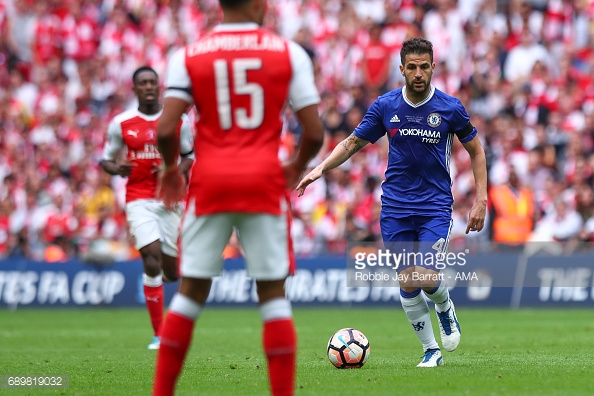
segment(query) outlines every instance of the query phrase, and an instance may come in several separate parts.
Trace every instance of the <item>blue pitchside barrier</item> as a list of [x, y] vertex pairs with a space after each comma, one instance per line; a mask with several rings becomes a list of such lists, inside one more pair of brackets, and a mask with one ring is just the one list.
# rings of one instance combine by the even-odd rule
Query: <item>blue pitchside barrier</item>
[[[594, 307], [594, 254], [545, 257], [526, 257], [516, 253], [494, 254], [473, 255], [472, 265], [462, 270], [449, 268], [444, 270], [450, 281], [451, 293], [457, 306], [478, 307]], [[92, 265], [77, 261], [50, 264], [21, 260], [0, 260], [0, 306], [4, 309], [30, 307], [140, 307], [144, 305], [142, 282], [142, 265], [140, 261], [120, 262], [110, 265]], [[299, 259], [297, 273], [287, 282], [287, 293], [295, 307], [343, 306], [399, 306], [399, 289], [395, 287], [347, 287], [346, 259], [342, 257]], [[226, 261], [224, 275], [215, 279], [208, 301], [209, 306], [247, 306], [256, 304], [255, 283], [247, 276], [242, 259]], [[170, 300], [177, 287], [176, 283], [165, 285], [166, 303]]]

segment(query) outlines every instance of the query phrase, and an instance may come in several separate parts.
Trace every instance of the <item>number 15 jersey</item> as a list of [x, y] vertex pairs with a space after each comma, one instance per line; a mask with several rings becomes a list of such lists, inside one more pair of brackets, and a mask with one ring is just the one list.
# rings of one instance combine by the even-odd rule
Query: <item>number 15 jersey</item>
[[294, 111], [319, 103], [319, 95], [315, 85], [312, 62], [304, 49], [298, 45], [252, 23], [221, 24], [209, 34], [172, 55], [167, 72], [165, 97], [175, 97], [195, 104], [199, 115], [196, 125], [195, 154], [196, 160], [192, 169], [187, 201], [195, 201], [197, 216], [225, 212], [260, 213], [279, 215], [285, 196], [286, 183], [278, 155], [285, 107], [288, 102]]

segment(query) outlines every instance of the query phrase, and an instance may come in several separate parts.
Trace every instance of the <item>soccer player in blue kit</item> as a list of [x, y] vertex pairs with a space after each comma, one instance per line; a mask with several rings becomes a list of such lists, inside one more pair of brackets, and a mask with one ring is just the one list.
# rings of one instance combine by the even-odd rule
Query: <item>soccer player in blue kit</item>
[[[363, 119], [351, 135], [338, 145], [324, 161], [302, 179], [297, 188], [301, 196], [306, 187], [328, 171], [341, 165], [368, 143], [374, 143], [387, 133], [389, 142], [388, 164], [382, 188], [382, 203], [380, 223], [385, 246], [427, 246], [435, 250], [436, 257], [447, 252], [452, 224], [452, 211], [453, 199], [449, 164], [452, 145], [455, 134], [470, 155], [476, 190], [476, 200], [470, 212], [466, 231], [481, 231], [484, 227], [487, 199], [487, 181], [486, 158], [475, 127], [470, 123], [470, 118], [460, 100], [443, 93], [430, 84], [434, 67], [432, 43], [422, 38], [413, 38], [404, 42], [400, 53], [401, 63], [400, 70], [405, 79], [405, 86], [380, 96], [370, 107]], [[433, 332], [429, 308], [423, 294], [435, 303], [443, 348], [447, 351], [455, 351], [460, 341], [460, 326], [447, 288], [439, 279], [437, 266], [427, 265], [423, 261], [399, 270], [401, 302], [407, 317], [423, 347], [424, 355], [417, 367], [435, 367], [445, 364]], [[432, 279], [431, 282], [418, 283], [418, 279]]]

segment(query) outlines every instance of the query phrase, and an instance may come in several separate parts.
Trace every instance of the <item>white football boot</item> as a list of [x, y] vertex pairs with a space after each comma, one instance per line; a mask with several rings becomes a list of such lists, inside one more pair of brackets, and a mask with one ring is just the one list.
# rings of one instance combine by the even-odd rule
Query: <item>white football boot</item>
[[160, 337], [155, 336], [152, 341], [151, 344], [148, 345], [148, 349], [151, 350], [158, 350], [160, 347]]
[[458, 346], [460, 342], [461, 336], [460, 326], [455, 313], [455, 308], [452, 300], [450, 300], [450, 308], [444, 312], [437, 312], [441, 339], [442, 344], [444, 349], [449, 352], [454, 351]]
[[428, 349], [422, 358], [422, 361], [416, 367], [431, 367], [444, 366], [444, 361], [440, 349]]

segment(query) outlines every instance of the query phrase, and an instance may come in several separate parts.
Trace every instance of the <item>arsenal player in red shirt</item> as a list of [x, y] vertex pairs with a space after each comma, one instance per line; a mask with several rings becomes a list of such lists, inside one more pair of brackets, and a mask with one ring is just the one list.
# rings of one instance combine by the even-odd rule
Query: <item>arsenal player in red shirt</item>
[[[126, 216], [130, 231], [135, 240], [135, 245], [141, 254], [144, 268], [143, 281], [145, 298], [154, 331], [154, 338], [148, 349], [158, 349], [160, 345], [159, 333], [163, 317], [163, 280], [173, 281], [177, 280], [178, 230], [181, 218], [181, 207], [166, 209], [162, 201], [156, 198], [156, 189], [162, 162], [161, 157], [156, 145], [157, 124], [162, 114], [162, 106], [159, 96], [160, 91], [157, 73], [152, 68], [145, 66], [136, 70], [133, 76], [134, 91], [138, 99], [138, 109], [126, 111], [114, 117], [108, 128], [108, 135], [101, 165], [107, 173], [128, 178], [126, 189]], [[187, 173], [193, 161], [193, 131], [188, 117], [184, 114], [174, 126], [179, 155], [175, 157], [183, 174]], [[117, 161], [121, 150], [126, 150], [127, 161], [122, 163]]]
[[[154, 395], [172, 395], [191, 340], [193, 327], [205, 304], [211, 285], [211, 278], [221, 274], [223, 266], [221, 255], [234, 227], [238, 230], [239, 239], [245, 254], [248, 274], [256, 280], [263, 327], [263, 348], [267, 358], [271, 392], [275, 395], [292, 395], [294, 390], [296, 337], [290, 302], [285, 298], [284, 281], [293, 271], [293, 259], [290, 238], [288, 191], [293, 189], [307, 165], [319, 151], [323, 141], [323, 129], [318, 113], [319, 96], [314, 81], [312, 62], [303, 48], [261, 27], [265, 12], [266, 0], [219, 0], [224, 14], [223, 23], [208, 34], [174, 54], [169, 62], [163, 113], [158, 126], [158, 143], [165, 165], [162, 181], [162, 193], [166, 206], [184, 196], [184, 180], [176, 161], [178, 150], [175, 128], [186, 107], [194, 103], [200, 116], [196, 124], [196, 161], [192, 169], [184, 217], [181, 228], [180, 288], [170, 304], [161, 335], [162, 344], [158, 354], [154, 390]], [[296, 113], [303, 127], [303, 133], [298, 150], [291, 160], [283, 165], [278, 158], [282, 127], [282, 115], [287, 102]]]

